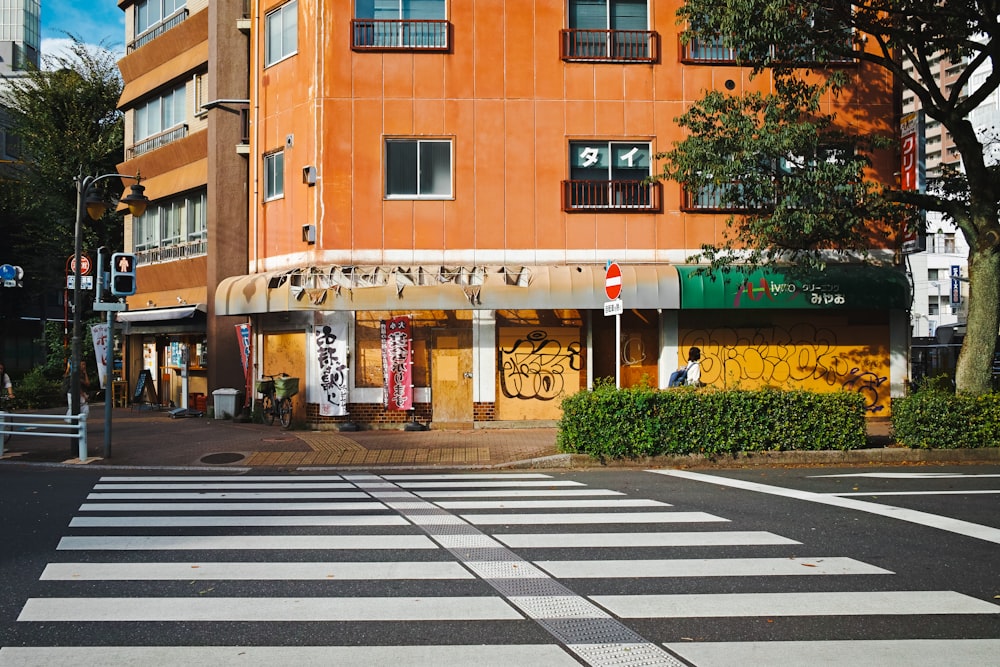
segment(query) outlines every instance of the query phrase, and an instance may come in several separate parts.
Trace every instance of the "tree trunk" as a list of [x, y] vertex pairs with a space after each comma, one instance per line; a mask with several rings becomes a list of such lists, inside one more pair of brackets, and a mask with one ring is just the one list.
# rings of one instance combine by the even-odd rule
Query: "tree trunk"
[[1000, 255], [994, 247], [974, 247], [969, 251], [969, 279], [968, 316], [966, 332], [956, 368], [956, 391], [979, 395], [990, 392], [992, 388], [992, 366], [1000, 325]]

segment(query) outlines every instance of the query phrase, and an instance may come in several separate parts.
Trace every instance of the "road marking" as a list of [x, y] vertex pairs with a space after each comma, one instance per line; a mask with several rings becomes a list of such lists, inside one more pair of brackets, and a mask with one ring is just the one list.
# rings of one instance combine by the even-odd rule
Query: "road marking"
[[91, 622], [98, 621], [139, 622], [181, 621], [299, 621], [322, 622], [353, 621], [421, 621], [520, 620], [524, 617], [500, 597], [452, 596], [432, 597], [217, 597], [185, 597], [29, 598], [17, 620], [32, 622]]
[[256, 492], [234, 491], [225, 491], [213, 492], [206, 491], [202, 492], [166, 492], [148, 493], [140, 492], [118, 493], [89, 493], [86, 500], [100, 501], [117, 500], [215, 500], [219, 499], [240, 500], [317, 499], [331, 500], [364, 499], [370, 499], [370, 495], [359, 491], [344, 492], [340, 491], [326, 492], [278, 491], [272, 492], [264, 491]]
[[259, 536], [224, 535], [220, 536], [72, 536], [61, 538], [57, 550], [240, 550], [333, 549], [433, 549], [437, 546], [424, 535], [314, 535], [310, 536], [294, 535]]
[[941, 490], [939, 491], [890, 491], [858, 492], [830, 493], [825, 495], [844, 497], [851, 496], [866, 496], [870, 497], [893, 496], [922, 495], [968, 495], [991, 494], [1000, 494], [1000, 490]]
[[865, 473], [858, 473], [815, 475], [809, 476], [816, 478], [862, 477], [894, 479], [943, 479], [966, 478], [999, 478], [1000, 474], [975, 474], [944, 472], [867, 472]]
[[536, 565], [558, 579], [592, 578], [671, 577], [785, 576], [894, 574], [893, 572], [849, 558], [745, 558], [693, 559], [631, 560], [589, 560], [533, 561]]
[[198, 562], [126, 563], [52, 563], [47, 565], [40, 578], [46, 580], [81, 581], [232, 580], [437, 580], [471, 579], [475, 576], [456, 562], [410, 562], [394, 561], [369, 563], [317, 562]]
[[527, 644], [523, 645], [458, 645], [358, 646], [163, 646], [107, 647], [84, 646], [32, 648], [22, 647], [0, 647], [0, 665], [7, 667], [25, 667], [41, 665], [48, 667], [105, 667], [109, 665], [155, 665], [159, 667], [190, 667], [194, 665], [212, 665], [216, 667], [273, 667], [277, 665], [336, 665], [340, 667], [370, 667], [374, 665], [405, 665], [409, 667], [466, 667], [470, 665], [504, 665], [554, 667], [579, 667], [579, 662], [559, 646], [548, 644]]
[[[661, 647], [648, 641], [592, 603], [567, 588], [487, 535], [473, 528], [466, 522], [429, 502], [411, 495], [412, 501], [386, 503], [424, 529], [431, 538], [436, 540], [512, 604], [521, 610], [591, 666], [644, 667], [681, 667], [682, 663]], [[370, 476], [359, 476], [353, 480], [378, 499], [386, 493], [398, 498], [398, 493], [384, 488], [384, 481]]]
[[346, 511], [386, 510], [385, 505], [377, 502], [333, 502], [329, 503], [311, 502], [292, 502], [270, 503], [238, 502], [192, 503], [86, 503], [80, 506], [80, 511], [144, 512], [224, 511], [318, 511], [323, 510]]
[[101, 483], [95, 484], [93, 488], [98, 491], [129, 490], [151, 491], [156, 490], [188, 490], [207, 489], [226, 490], [249, 489], [356, 489], [355, 485], [345, 482], [331, 482], [327, 483], [317, 482], [302, 483], [273, 481], [271, 482], [243, 483], [216, 482], [192, 483], [153, 483], [149, 484], [133, 483]]
[[512, 548], [553, 548], [557, 547], [578, 548], [611, 547], [672, 547], [697, 546], [796, 545], [800, 542], [762, 531], [701, 531], [694, 532], [604, 533], [559, 533], [493, 534], [492, 537]]
[[802, 665], [821, 665], [827, 667], [855, 667], [859, 665], [877, 665], [881, 667], [910, 667], [914, 665], [994, 665], [1000, 652], [1000, 639], [918, 639], [912, 640], [781, 641], [738, 642], [672, 643], [667, 646], [693, 664], [717, 667], [744, 667], [748, 665], [766, 665], [770, 667], [798, 667]]
[[[195, 479], [204, 482], [274, 482], [277, 477], [264, 475], [233, 475], [219, 476], [200, 475], [194, 476], [187, 475], [167, 476], [102, 476], [98, 482], [190, 482]], [[333, 481], [343, 481], [344, 477], [340, 475], [294, 475], [281, 478], [285, 481], [292, 480], [306, 482]]]
[[926, 526], [994, 543], [1000, 544], [1000, 529], [914, 510], [846, 498], [768, 485], [752, 482], [682, 470], [648, 470], [648, 472], [719, 485], [824, 504], [866, 512]]
[[99, 516], [74, 517], [68, 525], [73, 528], [88, 528], [121, 527], [125, 528], [148, 527], [279, 527], [302, 526], [385, 526], [411, 525], [399, 515], [392, 515], [358, 515], [338, 516], [334, 515], [296, 516], [245, 515], [229, 516]]
[[641, 499], [568, 499], [564, 500], [532, 500], [462, 501], [435, 501], [435, 504], [443, 508], [452, 509], [533, 509], [576, 508], [653, 507], [669, 507], [670, 505], [660, 501]]
[[459, 481], [451, 482], [447, 481], [431, 482], [416, 481], [410, 482], [399, 482], [397, 486], [406, 489], [451, 488], [528, 487], [557, 487], [586, 486], [582, 483], [568, 480], [522, 481]]
[[[457, 474], [439, 473], [441, 474], [388, 474], [371, 477], [375, 479], [380, 479], [392, 481], [445, 480], [490, 480], [503, 479], [507, 480], [544, 479], [552, 479], [552, 475], [541, 473], [479, 473]], [[351, 475], [351, 479], [358, 479], [358, 475]]]
[[547, 513], [509, 514], [479, 514], [461, 515], [462, 519], [476, 525], [540, 525], [563, 524], [583, 524], [587, 523], [606, 524], [686, 523], [701, 522], [726, 522], [730, 520], [700, 512], [632, 512], [630, 513], [567, 513], [551, 514]]
[[603, 595], [590, 598], [621, 618], [703, 618], [777, 616], [814, 616], [980, 614], [1000, 614], [1000, 607], [953, 591], [909, 591], [889, 592], [864, 591], [858, 592], [766, 593], [657, 595]]
[[591, 496], [625, 496], [623, 492], [605, 489], [549, 489], [545, 490], [533, 489], [497, 489], [493, 490], [465, 490], [443, 491], [418, 491], [413, 494], [419, 497], [428, 499], [435, 498], [464, 498], [487, 497], [537, 497], [541, 496], [564, 497]]

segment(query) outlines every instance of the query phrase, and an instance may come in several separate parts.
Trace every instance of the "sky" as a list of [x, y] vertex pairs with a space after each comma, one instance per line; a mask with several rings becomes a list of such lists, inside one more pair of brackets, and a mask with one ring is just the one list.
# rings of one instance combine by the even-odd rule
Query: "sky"
[[41, 50], [43, 55], [58, 54], [67, 42], [66, 33], [71, 33], [87, 44], [103, 45], [119, 55], [124, 55], [124, 41], [125, 35], [124, 22], [125, 12], [118, 8], [117, 0], [41, 0]]

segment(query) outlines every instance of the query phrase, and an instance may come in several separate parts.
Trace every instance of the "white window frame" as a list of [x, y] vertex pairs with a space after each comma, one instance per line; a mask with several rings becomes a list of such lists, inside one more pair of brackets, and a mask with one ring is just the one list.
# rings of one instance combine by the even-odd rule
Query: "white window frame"
[[284, 198], [284, 175], [285, 167], [283, 150], [279, 150], [264, 154], [263, 159], [264, 202]]
[[[182, 0], [140, 0], [134, 4], [134, 29], [135, 37], [137, 38], [155, 29], [166, 22], [186, 7], [186, 1]], [[152, 5], [158, 7], [158, 16], [152, 21], [147, 22], [144, 26], [140, 26], [140, 19], [143, 9]]]
[[[186, 84], [182, 84], [157, 96], [148, 99], [133, 109], [133, 143], [139, 143], [149, 138], [169, 131], [184, 125], [187, 119], [187, 107]], [[155, 128], [151, 132], [148, 120], [144, 128], [140, 121], [140, 116], [144, 113], [148, 114], [155, 103], [158, 108]], [[171, 116], [166, 119], [174, 122], [165, 122], [164, 115], [164, 104], [169, 104], [171, 109]], [[180, 118], [172, 118], [179, 113]]]
[[133, 246], [136, 251], [145, 251], [194, 243], [207, 240], [207, 190], [201, 189], [150, 204], [142, 216], [133, 217]]
[[[265, 68], [291, 57], [297, 53], [298, 33], [298, 21], [297, 0], [291, 0], [265, 15], [264, 47], [265, 55]], [[276, 54], [272, 56], [272, 41], [280, 36], [281, 42]], [[287, 32], [294, 29], [294, 44], [286, 44]]]
[[[454, 198], [454, 143], [451, 139], [435, 138], [420, 139], [412, 138], [386, 138], [384, 146], [385, 168], [385, 198], [397, 200], [449, 200]], [[431, 144], [448, 146], [448, 187], [446, 193], [429, 193], [421, 192], [421, 149]], [[390, 191], [394, 170], [390, 163], [389, 146], [393, 143], [403, 144], [411, 143], [416, 145], [416, 163], [413, 167], [413, 171], [416, 181], [414, 185], [415, 193], [399, 193]]]

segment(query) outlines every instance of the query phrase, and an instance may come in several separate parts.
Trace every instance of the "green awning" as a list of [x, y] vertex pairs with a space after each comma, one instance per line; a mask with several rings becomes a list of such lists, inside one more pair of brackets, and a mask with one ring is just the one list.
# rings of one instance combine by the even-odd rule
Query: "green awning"
[[688, 309], [908, 309], [910, 305], [909, 283], [904, 273], [896, 268], [864, 265], [833, 265], [822, 271], [807, 271], [792, 267], [788, 268], [768, 267], [748, 273], [734, 269], [727, 273], [698, 274], [699, 266], [676, 266], [680, 277], [681, 309]]

